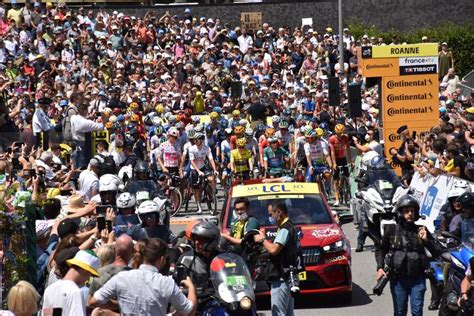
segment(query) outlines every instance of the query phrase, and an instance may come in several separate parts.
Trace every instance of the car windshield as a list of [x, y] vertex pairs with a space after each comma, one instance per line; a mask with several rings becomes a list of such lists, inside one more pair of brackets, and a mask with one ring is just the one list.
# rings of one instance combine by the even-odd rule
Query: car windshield
[[[278, 200], [280, 200], [286, 204], [289, 212], [289, 216], [294, 225], [303, 224], [328, 224], [332, 223], [332, 220], [326, 206], [319, 195], [292, 195], [288, 194], [286, 195], [266, 195], [249, 197], [250, 205], [250, 215], [256, 218], [261, 226], [271, 226], [268, 219], [268, 206]], [[236, 217], [233, 208], [234, 198], [231, 202], [231, 214], [227, 223], [227, 227], [230, 227], [231, 223], [235, 221]]]

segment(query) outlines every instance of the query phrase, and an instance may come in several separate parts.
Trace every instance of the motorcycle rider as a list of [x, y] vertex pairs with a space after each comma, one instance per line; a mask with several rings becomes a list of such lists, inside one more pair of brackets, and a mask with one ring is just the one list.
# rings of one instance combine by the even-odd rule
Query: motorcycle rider
[[463, 210], [458, 199], [462, 194], [466, 192], [470, 192], [470, 184], [462, 180], [455, 183], [448, 193], [448, 201], [441, 208], [437, 220], [439, 223], [439, 229], [442, 231], [449, 231], [450, 224], [453, 218]]
[[[422, 315], [423, 309], [424, 294], [426, 290], [425, 273], [425, 246], [434, 255], [441, 253], [434, 240], [425, 227], [416, 225], [415, 222], [420, 218], [419, 211], [420, 207], [418, 202], [412, 195], [404, 195], [397, 202], [394, 209], [397, 216], [397, 224], [393, 226], [388, 226], [381, 243], [377, 248], [375, 254], [377, 265], [377, 280], [388, 275], [384, 268], [387, 264], [390, 268], [389, 276], [390, 280], [390, 286], [394, 307], [394, 315], [399, 316], [406, 315], [408, 310], [408, 298], [410, 298], [411, 311], [412, 315]], [[387, 254], [391, 255], [392, 259], [386, 262]]]
[[100, 204], [105, 205], [116, 205], [116, 199], [119, 189], [123, 188], [123, 184], [121, 180], [116, 175], [112, 174], [105, 174], [100, 177], [99, 182], [99, 194], [95, 195], [91, 200]]
[[151, 199], [157, 196], [159, 192], [158, 185], [154, 181], [150, 179], [149, 172], [150, 174], [149, 168], [147, 162], [142, 161], [138, 161], [135, 165], [133, 169], [133, 178], [129, 181], [127, 183], [124, 190], [132, 194], [136, 195], [140, 191], [145, 191], [149, 192]]
[[464, 192], [457, 200], [461, 207], [462, 212], [454, 217], [451, 222], [449, 228], [449, 232], [454, 235], [462, 239], [461, 233], [462, 233], [461, 226], [462, 228], [462, 221], [470, 219], [474, 217], [474, 193], [470, 192]]
[[137, 214], [140, 220], [140, 224], [136, 226], [136, 229], [134, 229], [132, 236], [134, 240], [140, 240], [146, 238], [159, 238], [167, 243], [171, 243], [175, 239], [174, 235], [164, 223], [166, 213], [164, 205], [159, 205], [157, 202], [150, 200], [142, 202], [137, 209]]
[[117, 215], [115, 219], [115, 227], [116, 237], [120, 236], [120, 234], [125, 233], [131, 236], [133, 235], [133, 226], [140, 224], [139, 219], [135, 212], [136, 203], [136, 199], [134, 195], [128, 192], [124, 192], [119, 194], [116, 201], [117, 211]]
[[188, 250], [179, 257], [177, 265], [184, 265], [187, 270], [187, 274], [196, 286], [198, 301], [198, 311], [202, 311], [207, 298], [212, 294], [212, 285], [210, 281], [209, 272], [210, 264], [213, 258], [217, 255], [220, 238], [220, 232], [217, 226], [211, 222], [203, 220], [199, 220], [194, 223], [189, 225], [186, 230], [186, 238], [194, 245], [193, 249]]

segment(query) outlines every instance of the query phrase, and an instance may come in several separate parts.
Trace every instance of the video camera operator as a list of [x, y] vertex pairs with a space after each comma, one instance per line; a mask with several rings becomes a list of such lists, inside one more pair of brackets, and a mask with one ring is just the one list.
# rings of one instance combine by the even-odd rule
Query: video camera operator
[[[441, 253], [434, 239], [425, 227], [416, 225], [415, 222], [420, 218], [419, 211], [420, 207], [418, 201], [410, 195], [406, 195], [401, 197], [395, 206], [395, 211], [397, 215], [397, 225], [393, 226], [389, 226], [383, 237], [382, 241], [375, 253], [377, 265], [377, 280], [387, 277], [390, 281], [390, 288], [393, 300], [394, 307], [394, 315], [399, 316], [406, 315], [408, 310], [408, 298], [410, 298], [411, 311], [412, 315], [422, 315], [423, 311], [424, 294], [426, 290], [426, 282], [425, 269], [427, 268], [426, 263], [425, 246], [432, 254], [436, 255]], [[385, 262], [387, 258], [391, 258], [390, 261]]]

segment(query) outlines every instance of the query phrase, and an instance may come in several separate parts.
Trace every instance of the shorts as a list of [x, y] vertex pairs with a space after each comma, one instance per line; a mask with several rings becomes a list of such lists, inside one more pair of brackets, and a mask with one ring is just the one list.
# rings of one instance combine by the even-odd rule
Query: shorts
[[[192, 184], [194, 189], [202, 188], [202, 186], [203, 182], [201, 177], [199, 177], [199, 172], [193, 169], [191, 171], [191, 178]], [[206, 165], [200, 170], [205, 174], [206, 177], [210, 175], [212, 175], [212, 171], [210, 167]]]
[[317, 175], [323, 174], [329, 172], [329, 171], [328, 167], [325, 164], [313, 163], [312, 164], [314, 171], [313, 175], [311, 175], [310, 168], [307, 168], [306, 171], [306, 178], [305, 176], [306, 182], [314, 182], [316, 178]]
[[346, 158], [342, 158], [340, 159], [336, 159], [336, 167], [343, 166], [341, 170], [341, 168], [336, 168], [334, 173], [333, 178], [335, 180], [339, 180], [340, 178], [340, 172], [342, 169], [342, 173], [344, 177], [349, 177], [350, 173], [349, 171], [349, 167], [347, 165], [347, 160]]

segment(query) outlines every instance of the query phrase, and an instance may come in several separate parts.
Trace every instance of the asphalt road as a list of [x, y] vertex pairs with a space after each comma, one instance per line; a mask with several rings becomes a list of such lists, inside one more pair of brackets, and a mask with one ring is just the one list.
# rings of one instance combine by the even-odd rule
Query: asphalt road
[[[299, 297], [296, 299], [295, 314], [299, 316], [308, 315], [341, 316], [346, 315], [350, 316], [359, 315], [369, 315], [386, 316], [393, 315], [393, 308], [389, 286], [388, 284], [383, 294], [379, 297], [372, 294], [372, 289], [375, 284], [375, 263], [373, 243], [368, 239], [365, 247], [363, 253], [355, 253], [354, 249], [357, 243], [357, 232], [351, 222], [350, 224], [343, 225], [343, 230], [350, 240], [352, 249], [352, 261], [353, 295], [351, 304], [345, 304], [340, 301], [340, 298], [334, 295], [323, 295]], [[177, 217], [172, 219], [172, 230], [176, 233], [184, 229], [187, 221], [188, 221], [196, 216], [187, 216]], [[270, 305], [268, 301], [258, 300], [259, 315], [271, 315], [270, 310]], [[431, 293], [429, 287], [429, 283], [427, 280], [427, 291], [425, 297], [425, 302], [424, 315], [437, 315], [437, 311], [433, 312], [428, 310], [429, 300]], [[222, 206], [223, 200], [222, 191], [218, 193], [219, 210]]]

